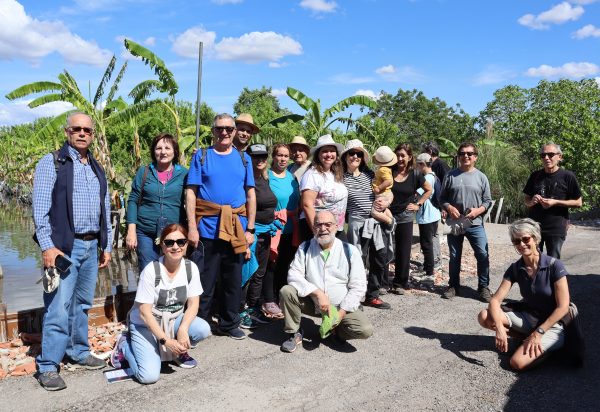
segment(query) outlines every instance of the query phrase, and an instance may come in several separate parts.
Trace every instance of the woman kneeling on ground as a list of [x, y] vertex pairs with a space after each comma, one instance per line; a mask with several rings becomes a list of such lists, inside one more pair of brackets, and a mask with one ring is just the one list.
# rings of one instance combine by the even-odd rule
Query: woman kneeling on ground
[[210, 335], [210, 327], [205, 321], [197, 316], [200, 296], [203, 292], [197, 266], [184, 258], [187, 246], [187, 230], [179, 224], [170, 224], [161, 232], [160, 243], [163, 256], [153, 263], [146, 266], [140, 275], [134, 306], [129, 314], [129, 336], [122, 334], [117, 340], [111, 359], [112, 366], [119, 369], [123, 361], [127, 361], [136, 379], [143, 384], [155, 383], [159, 379], [162, 361], [173, 361], [182, 368], [193, 368], [198, 364], [188, 353], [188, 349]]
[[[569, 311], [570, 295], [566, 276], [567, 272], [561, 261], [541, 253], [538, 247], [541, 236], [539, 223], [528, 218], [515, 221], [508, 227], [511, 240], [521, 258], [507, 269], [497, 292], [493, 295], [487, 310], [481, 311], [478, 317], [479, 323], [484, 327], [496, 331], [495, 346], [501, 352], [508, 352], [508, 341], [507, 334], [524, 336], [524, 341], [510, 359], [510, 366], [516, 370], [526, 369], [539, 361], [548, 353], [560, 349], [565, 344], [565, 332], [562, 320]], [[523, 308], [502, 310], [501, 304], [515, 282], [518, 283], [523, 300]]]

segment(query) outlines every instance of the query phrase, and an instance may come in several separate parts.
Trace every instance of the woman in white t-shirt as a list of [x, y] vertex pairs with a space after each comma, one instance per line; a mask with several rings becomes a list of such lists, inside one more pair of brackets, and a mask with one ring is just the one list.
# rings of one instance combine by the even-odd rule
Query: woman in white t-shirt
[[313, 236], [313, 223], [317, 212], [324, 211], [330, 211], [336, 219], [338, 228], [337, 237], [344, 241], [347, 241], [344, 228], [348, 191], [343, 181], [343, 167], [339, 156], [344, 149], [343, 145], [335, 142], [330, 134], [319, 137], [316, 146], [311, 149], [312, 157], [312, 164], [303, 176], [300, 185], [302, 213], [299, 221], [301, 240], [310, 240]]
[[146, 266], [140, 275], [134, 306], [129, 314], [129, 335], [119, 335], [111, 357], [111, 363], [116, 368], [121, 368], [122, 361], [127, 361], [136, 379], [145, 384], [154, 383], [160, 378], [161, 361], [174, 360], [176, 364], [183, 368], [193, 368], [198, 364], [188, 353], [188, 349], [210, 335], [210, 328], [207, 322], [197, 316], [200, 296], [203, 292], [197, 266], [184, 258], [187, 246], [187, 230], [179, 224], [170, 224], [161, 232], [160, 243], [163, 256], [153, 263]]

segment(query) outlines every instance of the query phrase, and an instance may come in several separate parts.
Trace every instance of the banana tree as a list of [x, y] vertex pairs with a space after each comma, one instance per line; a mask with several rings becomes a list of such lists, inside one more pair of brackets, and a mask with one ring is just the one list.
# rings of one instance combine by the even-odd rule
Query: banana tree
[[[127, 67], [127, 61], [123, 64], [104, 99], [105, 89], [113, 74], [116, 64], [116, 57], [113, 56], [107, 67], [97, 88], [93, 100], [89, 101], [81, 91], [76, 81], [67, 70], [58, 75], [58, 82], [46, 81], [40, 81], [24, 85], [7, 94], [5, 98], [12, 100], [39, 93], [47, 93], [29, 102], [28, 107], [33, 108], [49, 103], [58, 101], [70, 103], [76, 108], [52, 118], [36, 135], [45, 139], [56, 138], [56, 130], [66, 123], [67, 116], [76, 111], [80, 111], [90, 116], [96, 125], [95, 142], [92, 149], [94, 155], [104, 168], [110, 181], [114, 181], [116, 177], [115, 170], [111, 160], [110, 150], [106, 136], [106, 127], [107, 121], [111, 114], [111, 107], [120, 83]], [[54, 140], [54, 146], [57, 147], [58, 141]]]
[[377, 107], [376, 101], [366, 96], [357, 95], [348, 97], [343, 99], [334, 105], [322, 111], [320, 100], [313, 100], [300, 91], [289, 86], [286, 91], [288, 96], [292, 99], [302, 108], [308, 112], [303, 117], [310, 134], [309, 139], [312, 143], [320, 136], [328, 132], [332, 124], [338, 121], [344, 123], [352, 122], [351, 117], [342, 116], [341, 113], [349, 107], [354, 105], [369, 108], [373, 110]]

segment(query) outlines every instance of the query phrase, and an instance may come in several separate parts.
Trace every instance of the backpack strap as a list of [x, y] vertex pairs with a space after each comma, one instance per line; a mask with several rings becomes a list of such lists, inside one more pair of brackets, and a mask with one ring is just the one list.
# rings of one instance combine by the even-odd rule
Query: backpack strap
[[[349, 268], [349, 273], [351, 270], [351, 260], [352, 252], [350, 248], [350, 244], [348, 242], [342, 241], [342, 244], [345, 257], [346, 257]], [[302, 243], [302, 249], [305, 255], [305, 269], [306, 267], [308, 251], [310, 247], [310, 240], [309, 240]]]
[[160, 267], [160, 263], [156, 260], [152, 262], [153, 264], [154, 269], [155, 273], [155, 286], [156, 288], [159, 284], [161, 279]]
[[246, 169], [247, 165], [247, 161], [244, 155], [245, 153], [236, 148], [235, 148], [238, 152], [241, 158], [244, 169]]
[[[234, 147], [232, 148], [237, 151], [239, 153], [244, 169], [247, 167], [247, 161], [245, 157], [243, 152]], [[202, 148], [201, 149], [201, 154], [200, 163], [202, 167], [204, 164], [204, 160], [206, 156], [207, 150], [208, 149], [204, 147]]]
[[185, 265], [187, 278], [188, 286], [191, 282], [192, 276], [191, 261], [187, 259], [185, 259]]
[[64, 164], [64, 159], [60, 160], [59, 159], [59, 150], [55, 150], [53, 153], [53, 157], [55, 170], [55, 173], [58, 173], [58, 170], [60, 166], [60, 164]]
[[149, 169], [149, 165], [146, 165], [142, 179], [141, 187], [140, 190], [140, 194], [138, 198], [137, 204], [138, 208], [139, 208], [142, 202], [144, 190], [145, 182], [146, 182]]
[[199, 150], [201, 150], [201, 154], [200, 163], [202, 167], [204, 164], [204, 160], [207, 152], [207, 148], [203, 147]]

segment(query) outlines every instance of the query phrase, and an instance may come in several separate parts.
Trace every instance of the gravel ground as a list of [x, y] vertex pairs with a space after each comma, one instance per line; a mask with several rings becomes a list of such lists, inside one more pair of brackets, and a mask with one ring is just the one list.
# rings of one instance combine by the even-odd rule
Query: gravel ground
[[[306, 335], [302, 347], [292, 354], [280, 353], [279, 346], [285, 337], [280, 322], [255, 330], [244, 342], [222, 337], [211, 337], [190, 352], [199, 362], [199, 368], [188, 370], [166, 368], [158, 384], [145, 386], [132, 382], [107, 384], [100, 372], [65, 372], [63, 376], [68, 386], [67, 390], [56, 393], [46, 393], [31, 376], [0, 380], [0, 410], [140, 410], [269, 410], [448, 410], [484, 411], [501, 410], [600, 410], [595, 388], [600, 380], [598, 350], [591, 344], [597, 337], [596, 321], [592, 318], [600, 288], [598, 245], [600, 238], [598, 229], [572, 227], [563, 251], [565, 263], [572, 275], [569, 280], [572, 297], [580, 308], [588, 349], [585, 366], [576, 370], [558, 358], [551, 358], [541, 367], [519, 375], [508, 369], [509, 356], [497, 353], [493, 346], [493, 334], [479, 327], [475, 316], [485, 305], [475, 299], [476, 279], [474, 275], [475, 262], [469, 247], [464, 250], [464, 284], [469, 293], [451, 301], [440, 299], [441, 285], [413, 290], [406, 296], [385, 295], [385, 299], [393, 306], [388, 312], [366, 307], [365, 312], [376, 327], [374, 336], [366, 341], [354, 341], [342, 351], [327, 346], [318, 340], [318, 330], [313, 318], [302, 319]], [[496, 288], [508, 264], [518, 257], [508, 241], [506, 225], [486, 225], [490, 245], [492, 290]], [[518, 298], [518, 292], [514, 289], [509, 297]]]

